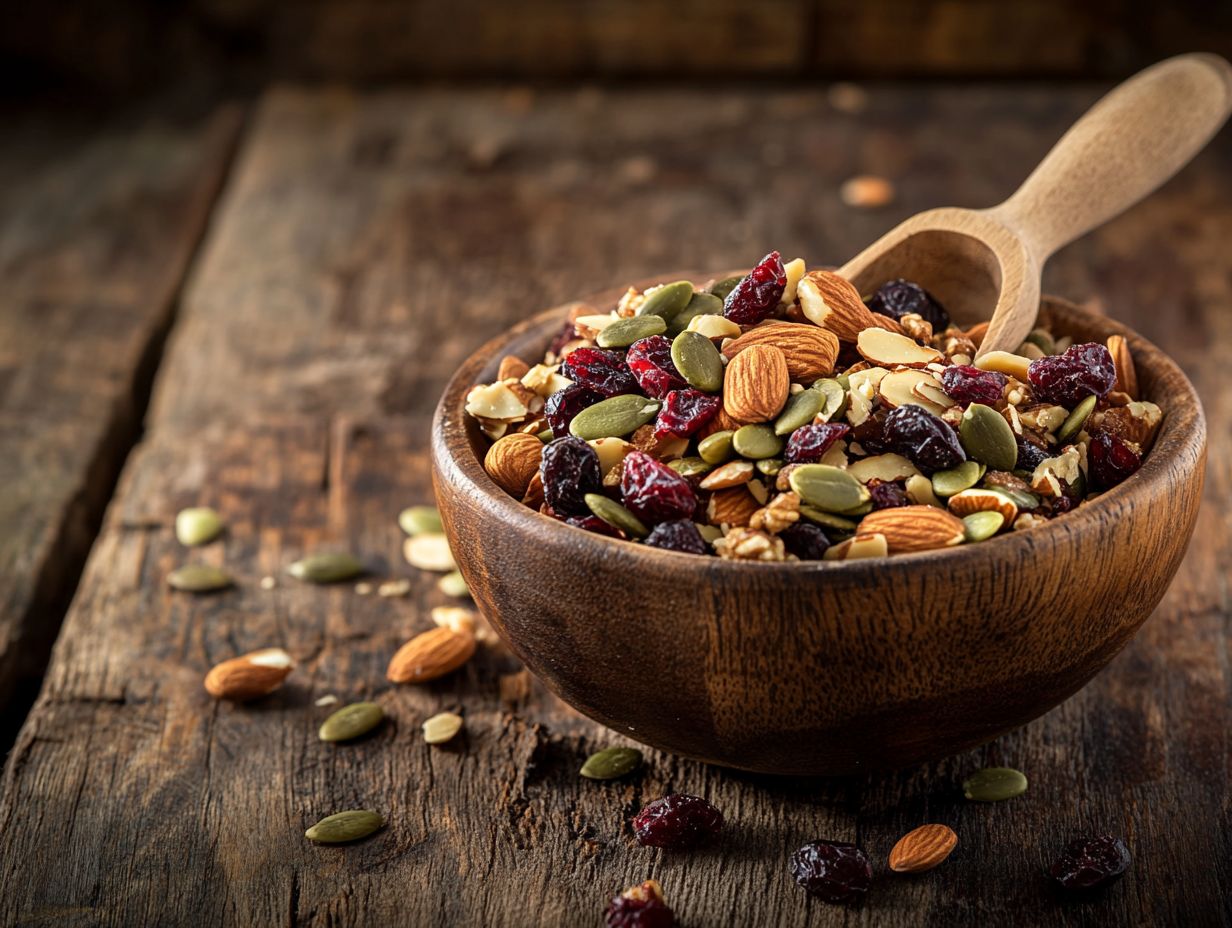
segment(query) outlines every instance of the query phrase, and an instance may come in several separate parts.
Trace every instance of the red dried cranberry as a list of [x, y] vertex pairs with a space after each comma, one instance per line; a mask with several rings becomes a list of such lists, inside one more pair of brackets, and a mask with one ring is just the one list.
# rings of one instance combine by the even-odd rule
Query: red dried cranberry
[[724, 316], [739, 325], [754, 325], [773, 314], [783, 295], [787, 281], [787, 275], [779, 252], [773, 251], [764, 257], [750, 273], [740, 280], [728, 295], [724, 304]]
[[1018, 454], [1015, 469], [1024, 471], [1033, 472], [1038, 465], [1051, 456], [1048, 450], [1032, 442], [1020, 437], [1016, 438], [1018, 448]]
[[1113, 387], [1116, 381], [1115, 365], [1109, 351], [1104, 345], [1096, 343], [1072, 345], [1063, 355], [1042, 357], [1031, 362], [1028, 369], [1028, 378], [1039, 400], [1072, 408], [1088, 395], [1105, 396]]
[[778, 533], [787, 551], [801, 560], [822, 560], [825, 552], [831, 542], [822, 529], [815, 525], [805, 522], [797, 522]]
[[956, 365], [945, 368], [941, 376], [942, 387], [947, 394], [964, 408], [972, 403], [977, 403], [994, 406], [1001, 400], [1004, 388], [1008, 382], [1005, 375], [994, 371], [985, 371], [969, 365]]
[[544, 417], [556, 438], [560, 438], [569, 434], [569, 427], [572, 420], [578, 413], [602, 400], [602, 396], [578, 384], [573, 384], [553, 393], [548, 398], [544, 407]]
[[916, 283], [903, 279], [899, 279], [882, 284], [869, 300], [868, 306], [873, 311], [897, 320], [908, 314], [917, 314], [931, 324], [934, 332], [940, 333], [950, 326], [950, 317], [944, 307], [930, 294]]
[[784, 454], [785, 463], [806, 463], [819, 461], [834, 443], [847, 435], [850, 431], [850, 427], [842, 423], [821, 423], [802, 426], [791, 433]]
[[1109, 489], [1121, 483], [1138, 470], [1141, 465], [1141, 457], [1119, 437], [1107, 432], [1098, 432], [1092, 437], [1088, 447], [1088, 466], [1093, 485], [1098, 489]]
[[606, 397], [638, 392], [638, 385], [621, 352], [595, 348], [583, 347], [572, 351], [563, 363], [562, 374], [574, 382]]
[[1049, 874], [1063, 888], [1070, 891], [1081, 891], [1099, 888], [1107, 885], [1126, 872], [1131, 862], [1130, 854], [1124, 843], [1115, 836], [1106, 835], [1077, 839], [1066, 846], [1059, 857], [1049, 868]]
[[670, 468], [643, 452], [634, 450], [624, 457], [620, 486], [624, 505], [640, 519], [652, 524], [689, 518], [695, 512], [697, 501], [690, 483]]
[[658, 399], [664, 399], [670, 391], [688, 388], [687, 384], [675, 367], [671, 357], [671, 341], [662, 335], [656, 335], [639, 340], [629, 347], [626, 357], [626, 362], [643, 390], [648, 396]]
[[723, 824], [723, 817], [718, 809], [702, 798], [683, 794], [672, 794], [647, 804], [633, 820], [633, 829], [640, 845], [685, 851], [717, 839]]
[[872, 879], [872, 866], [864, 852], [854, 844], [819, 840], [803, 846], [793, 853], [791, 860], [792, 872], [797, 882], [809, 893], [829, 903], [847, 903], [859, 900], [869, 889]]
[[708, 547], [694, 523], [687, 519], [659, 523], [644, 540], [646, 545], [663, 549], [701, 555], [708, 554]]
[[883, 482], [869, 487], [873, 510], [902, 507], [910, 505], [911, 501], [902, 486], [896, 482]]
[[887, 415], [883, 429], [885, 438], [897, 452], [905, 456], [926, 475], [952, 468], [966, 460], [966, 455], [953, 428], [945, 422], [919, 406], [908, 404], [896, 408]]
[[570, 516], [563, 519], [567, 524], [598, 534], [616, 538], [624, 538], [623, 534], [617, 529], [608, 523], [594, 515]]
[[723, 404], [719, 397], [689, 388], [682, 390], [674, 390], [668, 394], [655, 424], [655, 436], [661, 437], [669, 435], [681, 438], [692, 436], [712, 419]]
[[541, 458], [540, 473], [544, 488], [545, 501], [559, 517], [584, 516], [592, 515], [584, 500], [585, 493], [602, 492], [602, 477], [598, 456], [592, 447], [581, 439], [570, 436], [556, 439], [544, 447]]
[[675, 928], [676, 922], [673, 913], [664, 902], [656, 882], [648, 881], [639, 886], [631, 888], [622, 894], [613, 898], [604, 913], [605, 925], [609, 928]]

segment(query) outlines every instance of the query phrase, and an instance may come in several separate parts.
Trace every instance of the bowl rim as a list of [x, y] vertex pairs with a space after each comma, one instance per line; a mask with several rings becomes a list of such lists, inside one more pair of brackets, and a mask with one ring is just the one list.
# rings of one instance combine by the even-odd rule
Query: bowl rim
[[[602, 558], [612, 544], [629, 546], [621, 552], [658, 561], [677, 574], [686, 569], [703, 576], [716, 569], [782, 578], [825, 577], [836, 571], [856, 581], [863, 573], [872, 581], [890, 565], [936, 568], [956, 567], [974, 557], [993, 556], [1011, 564], [1017, 556], [1039, 555], [1039, 545], [1064, 537], [1051, 525], [1003, 534], [979, 543], [847, 561], [740, 561], [667, 550], [593, 533], [542, 514], [510, 496], [490, 478], [471, 446], [464, 406], [466, 395], [502, 351], [526, 335], [562, 321], [572, 305], [599, 301], [611, 293], [625, 292], [623, 288], [609, 289], [538, 312], [488, 340], [463, 361], [445, 387], [433, 416], [431, 441], [434, 472], [461, 493], [479, 501], [516, 530], [542, 533], [574, 548], [576, 556]], [[1164, 411], [1164, 419], [1151, 451], [1132, 478], [1057, 519], [1071, 537], [1096, 529], [1110, 505], [1126, 511], [1139, 501], [1166, 493], [1174, 464], [1189, 451], [1197, 458], [1196, 467], [1203, 467], [1206, 445], [1206, 425], [1200, 399], [1188, 377], [1170, 356], [1126, 325], [1058, 297], [1043, 295], [1040, 305], [1058, 309], [1082, 322], [1126, 338], [1136, 365], [1156, 371], [1155, 379], [1173, 379], [1184, 388]], [[650, 281], [720, 279], [723, 274], [659, 275]]]

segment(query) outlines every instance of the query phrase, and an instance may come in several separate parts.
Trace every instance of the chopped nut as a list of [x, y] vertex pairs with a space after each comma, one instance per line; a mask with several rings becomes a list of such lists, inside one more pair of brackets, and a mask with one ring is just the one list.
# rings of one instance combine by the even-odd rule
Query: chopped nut
[[400, 579], [398, 580], [388, 581], [381, 583], [377, 589], [378, 596], [386, 598], [401, 597], [408, 595], [411, 590], [411, 582], [407, 579]]
[[765, 506], [754, 513], [750, 520], [749, 527], [754, 530], [759, 530], [772, 534], [776, 534], [799, 520], [800, 498], [795, 492], [780, 493]]
[[488, 385], [480, 385], [471, 389], [466, 398], [466, 410], [470, 415], [480, 418], [495, 420], [510, 420], [523, 418], [528, 411], [525, 402], [517, 396], [507, 383], [500, 382]]
[[928, 343], [932, 339], [933, 331], [932, 325], [919, 314], [911, 313], [901, 317], [897, 320], [907, 336], [919, 342]]
[[766, 561], [782, 561], [787, 559], [786, 551], [783, 542], [775, 536], [759, 531], [746, 528], [732, 528], [724, 537], [714, 541], [714, 546], [721, 558], [735, 560]]

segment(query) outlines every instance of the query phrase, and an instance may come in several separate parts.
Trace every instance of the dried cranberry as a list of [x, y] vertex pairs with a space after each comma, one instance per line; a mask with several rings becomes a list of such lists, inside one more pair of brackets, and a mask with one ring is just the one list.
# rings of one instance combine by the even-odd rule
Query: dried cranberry
[[1106, 490], [1118, 485], [1138, 470], [1141, 464], [1141, 457], [1119, 437], [1107, 432], [1098, 432], [1092, 437], [1088, 447], [1088, 462], [1089, 474], [1095, 487]]
[[884, 435], [895, 451], [905, 456], [925, 474], [930, 475], [936, 471], [951, 469], [966, 460], [966, 455], [953, 428], [945, 422], [919, 406], [908, 404], [896, 408], [887, 415], [884, 425]]
[[604, 397], [576, 383], [550, 394], [544, 406], [544, 417], [556, 438], [560, 438], [569, 434], [569, 427], [572, 420], [578, 413], [602, 400]]
[[668, 394], [655, 424], [655, 437], [669, 435], [681, 438], [692, 436], [712, 419], [723, 404], [719, 397], [689, 388], [682, 390], [674, 390]]
[[723, 825], [723, 817], [719, 810], [703, 798], [682, 794], [670, 794], [645, 806], [633, 820], [633, 830], [640, 845], [679, 850], [694, 848], [717, 838]]
[[728, 295], [724, 304], [724, 316], [739, 325], [750, 325], [758, 323], [773, 314], [783, 295], [787, 281], [787, 275], [779, 252], [773, 251], [764, 257], [750, 273], [740, 280]]
[[545, 501], [557, 515], [563, 517], [592, 515], [584, 500], [585, 493], [602, 492], [602, 477], [598, 455], [588, 443], [576, 437], [570, 436], [556, 439], [544, 447], [541, 458], [540, 473], [544, 488]]
[[873, 510], [902, 507], [910, 505], [911, 501], [902, 486], [896, 482], [883, 482], [869, 487]]
[[703, 555], [708, 553], [708, 547], [694, 523], [689, 518], [660, 523], [652, 530], [645, 540], [645, 544], [654, 547], [687, 553]]
[[657, 883], [653, 881], [649, 881], [632, 888], [613, 898], [604, 913], [605, 925], [609, 928], [674, 928], [676, 922], [673, 913], [663, 899]]
[[688, 386], [675, 367], [671, 357], [671, 341], [662, 335], [655, 335], [636, 341], [628, 350], [626, 362], [644, 392], [653, 398], [664, 399], [670, 391], [684, 389]]
[[1049, 868], [1049, 875], [1066, 890], [1075, 891], [1089, 890], [1105, 886], [1126, 872], [1131, 862], [1130, 852], [1122, 841], [1110, 834], [1093, 837], [1077, 839], [1066, 846], [1059, 857]]
[[563, 519], [567, 524], [598, 534], [616, 538], [624, 538], [623, 534], [617, 529], [608, 523], [594, 515], [586, 515], [584, 516], [570, 516]]
[[1028, 369], [1028, 378], [1039, 400], [1072, 408], [1088, 395], [1105, 396], [1113, 387], [1116, 381], [1115, 365], [1109, 351], [1104, 345], [1096, 343], [1072, 345], [1063, 355], [1042, 357], [1031, 362]]
[[1033, 472], [1039, 464], [1051, 456], [1048, 450], [1032, 442], [1020, 437], [1016, 439], [1018, 447], [1018, 454], [1015, 469], [1029, 472]]
[[783, 542], [787, 551], [801, 560], [821, 560], [830, 544], [829, 538], [818, 526], [805, 522], [796, 522], [779, 533], [779, 537]]
[[638, 392], [638, 385], [621, 352], [595, 348], [583, 347], [572, 351], [563, 363], [562, 372], [570, 380], [606, 397]]
[[871, 310], [896, 320], [910, 314], [917, 314], [931, 324], [934, 332], [940, 333], [950, 326], [950, 317], [944, 307], [930, 294], [919, 285], [907, 280], [899, 279], [882, 284], [869, 300], [868, 305]]
[[624, 505], [640, 519], [651, 524], [688, 518], [694, 514], [697, 504], [695, 495], [689, 482], [670, 468], [641, 451], [631, 451], [624, 459], [620, 485]]
[[854, 844], [819, 840], [803, 846], [793, 853], [791, 860], [792, 872], [797, 882], [809, 893], [829, 903], [848, 903], [862, 898], [869, 888], [872, 880], [872, 866], [864, 852]]
[[819, 461], [834, 443], [847, 435], [850, 431], [850, 427], [842, 423], [821, 423], [801, 426], [791, 433], [784, 452], [785, 463], [806, 463]]
[[1001, 400], [1004, 388], [1008, 382], [1005, 375], [997, 372], [981, 370], [973, 366], [963, 365], [953, 365], [945, 368], [941, 376], [942, 387], [947, 394], [964, 408], [972, 403], [978, 403], [994, 406]]

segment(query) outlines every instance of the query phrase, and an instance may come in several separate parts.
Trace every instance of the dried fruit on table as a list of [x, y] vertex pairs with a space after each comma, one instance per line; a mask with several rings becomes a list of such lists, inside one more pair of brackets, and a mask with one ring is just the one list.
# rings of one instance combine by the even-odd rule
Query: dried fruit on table
[[1073, 892], [1089, 891], [1106, 886], [1124, 874], [1131, 864], [1131, 856], [1123, 841], [1112, 835], [1103, 835], [1076, 839], [1066, 846], [1060, 855], [1049, 867], [1048, 873], [1063, 889]]
[[654, 880], [648, 880], [637, 886], [631, 887], [611, 900], [604, 914], [604, 922], [607, 928], [673, 928], [676, 924], [673, 912], [667, 906], [659, 883]]
[[646, 805], [635, 817], [632, 824], [636, 838], [641, 845], [674, 850], [688, 850], [714, 841], [719, 837], [723, 824], [723, 817], [719, 810], [703, 798], [684, 794], [671, 794]]
[[796, 882], [811, 895], [831, 904], [843, 904], [858, 901], [867, 893], [872, 881], [872, 866], [864, 852], [852, 843], [817, 840], [797, 849], [791, 856], [791, 869]]

